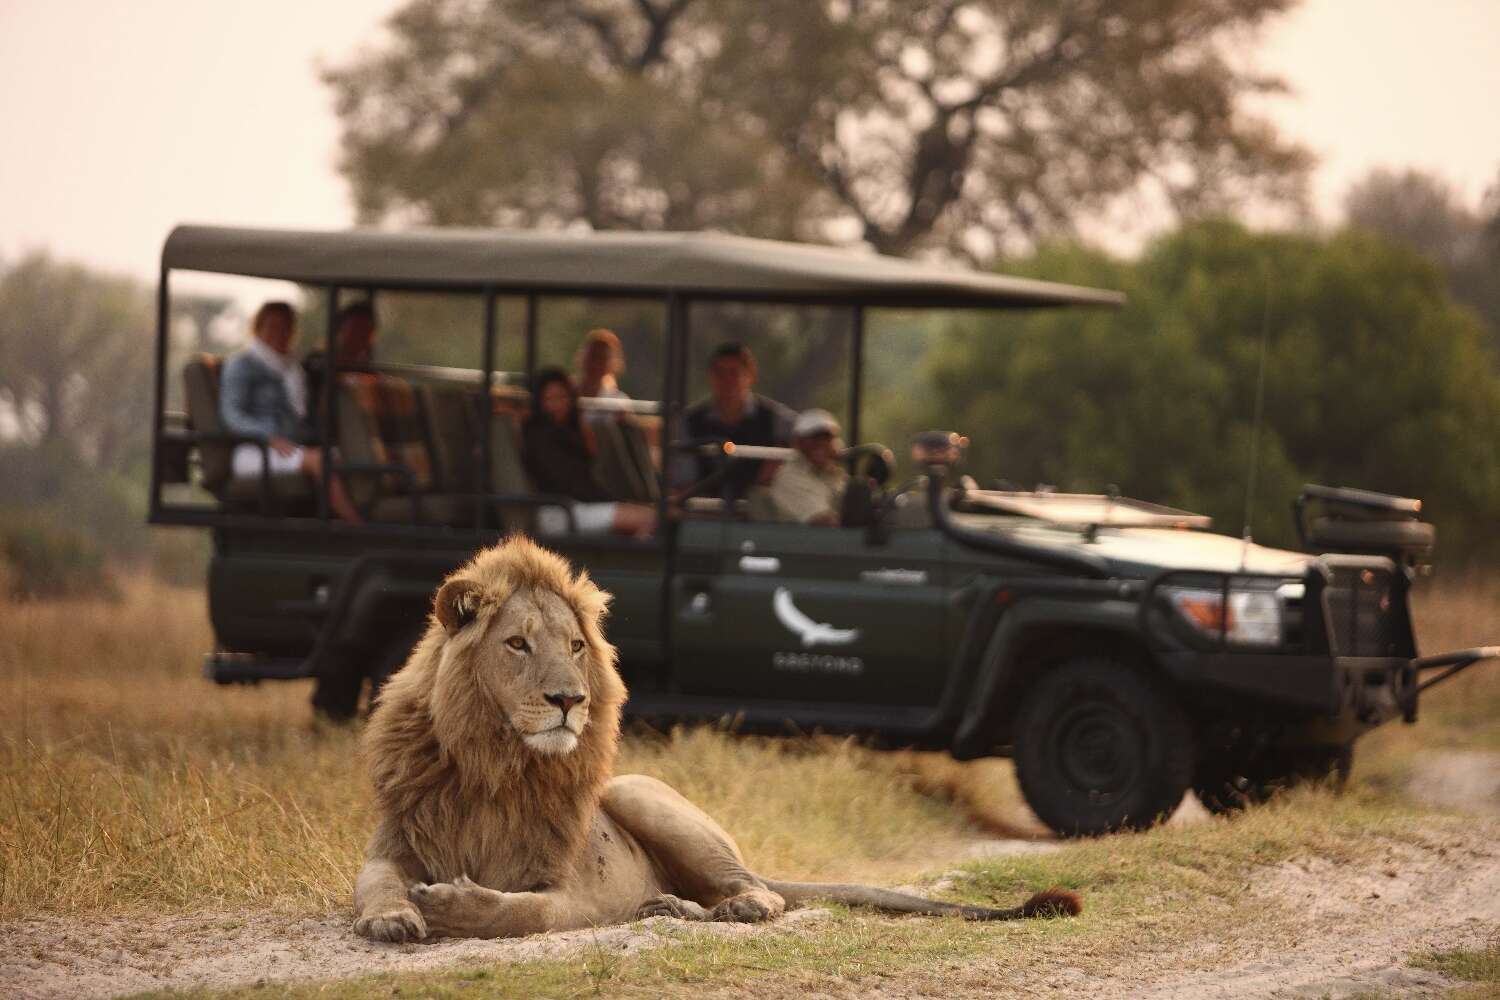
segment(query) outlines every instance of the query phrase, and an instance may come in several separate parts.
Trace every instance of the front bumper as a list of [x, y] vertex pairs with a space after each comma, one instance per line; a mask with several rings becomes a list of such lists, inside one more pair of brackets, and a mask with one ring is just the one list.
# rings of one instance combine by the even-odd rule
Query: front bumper
[[1163, 655], [1168, 667], [1180, 679], [1222, 695], [1250, 699], [1264, 707], [1339, 724], [1339, 728], [1362, 732], [1399, 716], [1408, 722], [1416, 722], [1420, 693], [1486, 660], [1500, 659], [1500, 646], [1485, 646], [1420, 658], [1261, 654], [1232, 652], [1179, 651]]

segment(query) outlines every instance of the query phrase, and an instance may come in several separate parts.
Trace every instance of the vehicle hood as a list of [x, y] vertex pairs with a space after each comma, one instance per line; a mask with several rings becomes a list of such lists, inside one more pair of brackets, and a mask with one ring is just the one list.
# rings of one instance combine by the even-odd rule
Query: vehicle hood
[[1061, 551], [1071, 551], [1103, 559], [1117, 576], [1145, 578], [1163, 570], [1193, 570], [1217, 572], [1242, 572], [1302, 576], [1315, 556], [1253, 544], [1246, 547], [1241, 539], [1205, 531], [1150, 527], [1100, 527], [1089, 541], [1077, 527], [1042, 524], [1030, 519], [959, 514], [954, 517], [965, 528], [1002, 533], [1013, 540]]

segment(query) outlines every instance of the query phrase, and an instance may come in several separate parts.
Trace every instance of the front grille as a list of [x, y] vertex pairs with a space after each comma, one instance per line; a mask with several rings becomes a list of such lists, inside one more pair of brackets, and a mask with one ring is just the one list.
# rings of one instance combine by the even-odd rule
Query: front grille
[[1386, 570], [1350, 567], [1337, 567], [1332, 570], [1330, 583], [1325, 592], [1330, 619], [1333, 651], [1335, 655], [1350, 656], [1383, 657], [1397, 655], [1397, 634], [1394, 621], [1393, 574]]

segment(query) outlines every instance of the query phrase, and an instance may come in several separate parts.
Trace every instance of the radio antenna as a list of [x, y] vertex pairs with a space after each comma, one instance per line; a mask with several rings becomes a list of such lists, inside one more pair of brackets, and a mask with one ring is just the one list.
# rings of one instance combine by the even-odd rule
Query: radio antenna
[[1242, 550], [1240, 572], [1244, 572], [1248, 561], [1248, 553], [1252, 540], [1251, 517], [1257, 477], [1259, 440], [1263, 422], [1264, 390], [1270, 323], [1272, 282], [1269, 261], [1262, 257], [1262, 267], [1265, 287], [1258, 367], [1251, 436], [1251, 443], [1242, 535]]

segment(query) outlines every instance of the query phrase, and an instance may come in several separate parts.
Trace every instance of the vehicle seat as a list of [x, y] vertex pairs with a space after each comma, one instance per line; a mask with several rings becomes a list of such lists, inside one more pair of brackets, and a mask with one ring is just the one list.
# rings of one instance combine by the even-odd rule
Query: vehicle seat
[[[490, 445], [490, 489], [494, 494], [527, 495], [535, 492], [524, 471], [519, 432], [515, 419], [507, 412], [500, 412], [491, 416]], [[516, 531], [530, 531], [533, 526], [533, 509], [523, 505], [496, 503], [494, 507], [494, 519], [503, 530]]]
[[355, 465], [387, 465], [404, 467], [408, 475], [348, 473], [345, 481], [356, 504], [373, 522], [454, 525], [473, 521], [473, 500], [465, 492], [447, 492], [438, 476], [423, 395], [403, 379], [385, 375], [358, 374], [342, 376], [338, 397], [339, 445], [342, 462]]
[[[197, 434], [226, 436], [229, 432], [219, 411], [220, 381], [224, 359], [215, 355], [203, 354], [192, 359], [184, 366], [183, 373], [188, 430]], [[232, 444], [206, 441], [196, 444], [201, 486], [222, 503], [236, 509], [259, 509], [262, 499], [262, 484], [260, 478], [236, 479], [232, 476]], [[273, 475], [269, 483], [274, 500], [294, 503], [309, 501], [314, 497], [312, 479], [300, 473]]]
[[475, 492], [480, 486], [477, 468], [479, 437], [474, 393], [457, 387], [447, 386], [425, 386], [418, 390], [426, 423], [427, 437], [431, 444], [431, 454], [436, 490], [445, 493], [463, 494]]
[[594, 463], [594, 471], [602, 487], [612, 496], [619, 500], [647, 503], [655, 502], [659, 495], [655, 471], [651, 464], [649, 447], [640, 428], [632, 423], [613, 420], [595, 422], [592, 426], [598, 450]]

